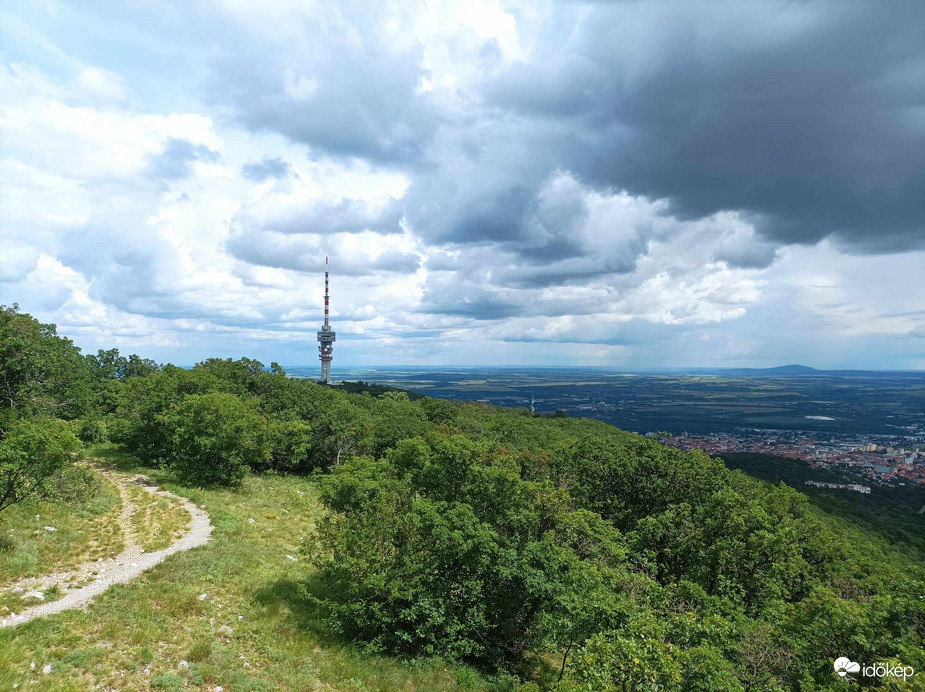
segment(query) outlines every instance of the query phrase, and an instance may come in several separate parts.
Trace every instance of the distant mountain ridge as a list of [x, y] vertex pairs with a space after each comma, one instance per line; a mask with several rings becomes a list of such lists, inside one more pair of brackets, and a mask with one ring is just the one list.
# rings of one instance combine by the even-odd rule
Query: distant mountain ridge
[[790, 364], [786, 365], [767, 368], [737, 368], [725, 370], [728, 372], [738, 372], [766, 376], [807, 376], [825, 374], [833, 371], [824, 371], [811, 367], [798, 364]]
[[728, 376], [759, 377], [837, 377], [841, 376], [850, 377], [867, 376], [872, 377], [906, 375], [914, 377], [920, 377], [925, 373], [914, 371], [894, 371], [860, 370], [847, 369], [843, 370], [824, 370], [798, 364], [790, 364], [781, 366], [766, 368], [725, 368], [709, 369], [708, 371]]
[[[390, 376], [395, 373], [464, 374], [482, 374], [520, 372], [527, 373], [540, 373], [561, 372], [565, 376], [582, 372], [597, 374], [602, 373], [618, 373], [634, 375], [659, 375], [696, 376], [711, 375], [729, 377], [864, 377], [877, 378], [885, 376], [918, 379], [925, 377], [925, 370], [903, 370], [821, 369], [799, 364], [790, 364], [766, 368], [661, 366], [646, 368], [621, 368], [613, 366], [563, 366], [459, 365], [410, 365], [340, 366], [338, 370], [341, 378], [348, 380], [362, 380], [374, 382], [383, 376]], [[317, 365], [290, 365], [283, 366], [290, 375], [315, 377]]]

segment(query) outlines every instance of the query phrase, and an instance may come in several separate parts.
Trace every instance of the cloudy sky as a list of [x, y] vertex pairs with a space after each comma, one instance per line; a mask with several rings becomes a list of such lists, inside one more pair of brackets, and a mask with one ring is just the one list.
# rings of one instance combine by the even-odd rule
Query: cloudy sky
[[603, 365], [624, 368], [664, 366], [764, 366], [795, 362], [820, 367], [925, 368], [925, 4], [911, 2], [557, 2], [492, 0], [347, 2], [283, 0], [156, 3], [37, 0], [2, 4], [0, 29], [0, 299], [53, 323], [88, 351], [107, 346], [185, 365], [210, 355], [247, 355], [288, 364], [316, 363], [324, 257], [330, 255], [337, 364]]

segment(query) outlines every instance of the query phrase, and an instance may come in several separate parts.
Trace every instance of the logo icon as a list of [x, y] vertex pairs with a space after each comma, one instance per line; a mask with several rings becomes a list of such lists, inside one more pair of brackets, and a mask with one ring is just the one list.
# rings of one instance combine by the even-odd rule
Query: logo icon
[[855, 673], [860, 671], [860, 665], [857, 663], [852, 661], [846, 657], [840, 657], [834, 661], [834, 669], [840, 677], [844, 677], [849, 673]]

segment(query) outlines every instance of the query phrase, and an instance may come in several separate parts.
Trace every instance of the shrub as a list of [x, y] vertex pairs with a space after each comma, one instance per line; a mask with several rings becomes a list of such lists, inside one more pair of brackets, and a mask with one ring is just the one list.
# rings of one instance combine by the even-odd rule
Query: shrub
[[314, 466], [326, 469], [339, 465], [351, 457], [367, 454], [372, 449], [372, 418], [367, 410], [344, 398], [337, 398], [326, 408], [313, 425], [312, 456]]
[[128, 445], [139, 457], [148, 462], [161, 463], [168, 461], [172, 450], [172, 429], [168, 423], [168, 414], [177, 408], [186, 396], [228, 391], [229, 385], [210, 373], [200, 370], [186, 370], [167, 365], [163, 370], [150, 376], [129, 378], [123, 386], [118, 415], [120, 422], [110, 434], [114, 440]]
[[382, 395], [374, 410], [373, 435], [375, 456], [381, 456], [389, 449], [394, 448], [396, 444], [402, 440], [413, 438], [423, 435], [428, 430], [428, 422], [424, 412], [420, 407], [410, 402], [407, 394], [403, 392], [389, 392]]
[[168, 673], [164, 673], [151, 678], [151, 688], [157, 690], [179, 690], [183, 688], [184, 681], [182, 677], [176, 674]]
[[204, 638], [198, 638], [192, 645], [187, 653], [187, 657], [190, 661], [197, 662], [203, 661], [211, 655], [212, 647], [212, 640]]
[[205, 486], [212, 485], [236, 486], [240, 484], [250, 465], [266, 463], [271, 458], [267, 422], [252, 403], [227, 392], [187, 396], [167, 418], [167, 425], [171, 433], [172, 447], [170, 459], [180, 478], [186, 483]]
[[10, 428], [0, 444], [0, 510], [31, 496], [47, 492], [50, 481], [55, 474], [73, 461], [81, 446], [79, 440], [73, 435], [65, 422], [51, 419], [39, 419], [26, 421], [20, 421]]
[[594, 635], [578, 650], [573, 668], [575, 678], [590, 689], [606, 692], [616, 692], [629, 689], [654, 692], [658, 690], [681, 689], [682, 677], [680, 666], [671, 654], [671, 646], [653, 639], [635, 638], [613, 638], [601, 635]]
[[276, 421], [271, 425], [272, 447], [272, 455], [271, 470], [286, 471], [305, 470], [308, 465], [311, 446], [311, 427], [302, 420], [294, 420], [290, 421]]
[[612, 599], [602, 584], [619, 579], [624, 550], [618, 531], [588, 511], [567, 515], [544, 503], [539, 487], [520, 480], [513, 460], [492, 454], [459, 436], [437, 435], [404, 442], [384, 460], [351, 459], [322, 480], [322, 497], [331, 514], [320, 525], [314, 557], [331, 595], [324, 603], [334, 616], [336, 625], [351, 639], [365, 641], [370, 649], [477, 661], [492, 667], [520, 661], [529, 651], [549, 645], [563, 648], [609, 617]]
[[86, 444], [91, 444], [109, 441], [106, 424], [102, 419], [86, 419], [80, 423], [77, 434], [79, 439]]
[[99, 477], [86, 467], [74, 465], [68, 465], [56, 472], [49, 480], [43, 492], [43, 497], [50, 499], [82, 505], [86, 504], [99, 493], [102, 485]]

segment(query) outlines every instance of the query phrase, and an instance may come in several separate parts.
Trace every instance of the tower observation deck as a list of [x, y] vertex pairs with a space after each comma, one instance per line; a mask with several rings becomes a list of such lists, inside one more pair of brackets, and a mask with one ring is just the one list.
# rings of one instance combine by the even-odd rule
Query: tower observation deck
[[319, 350], [321, 365], [321, 374], [320, 381], [327, 385], [330, 381], [331, 362], [333, 355], [333, 344], [335, 340], [335, 333], [332, 329], [329, 323], [329, 286], [328, 259], [326, 256], [325, 261], [325, 284], [324, 307], [324, 321], [321, 329], [317, 333], [317, 340], [319, 343]]

